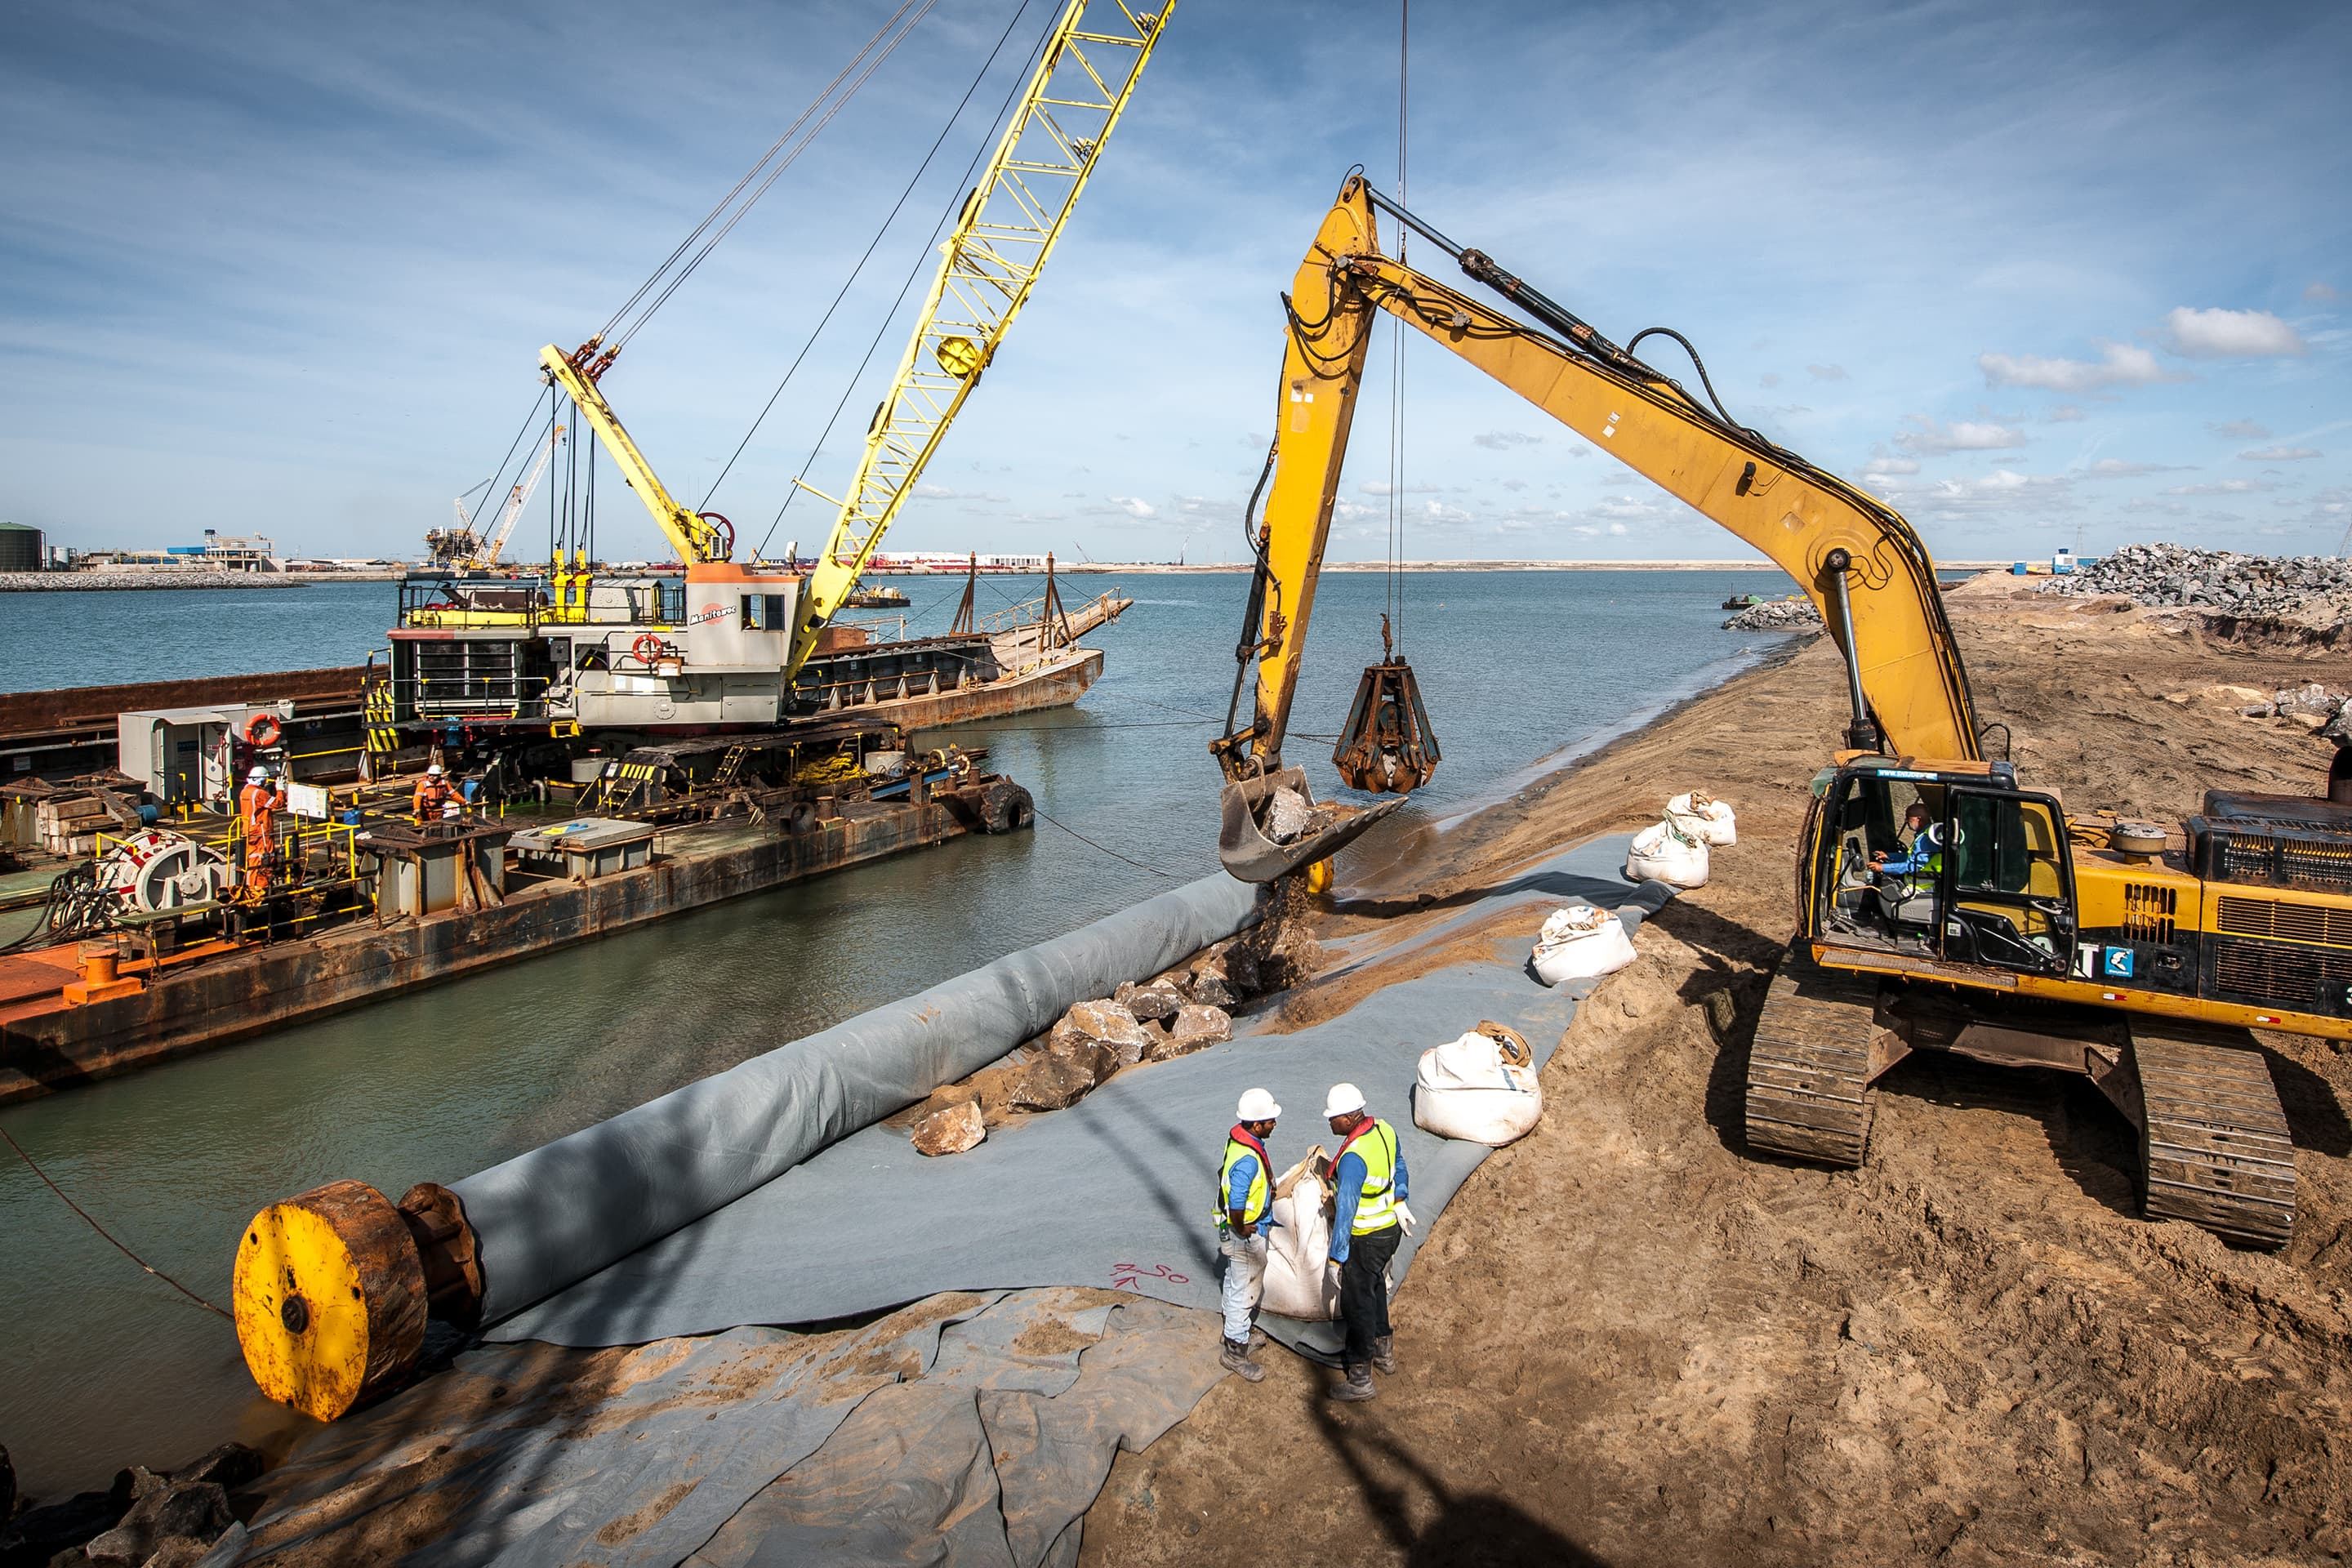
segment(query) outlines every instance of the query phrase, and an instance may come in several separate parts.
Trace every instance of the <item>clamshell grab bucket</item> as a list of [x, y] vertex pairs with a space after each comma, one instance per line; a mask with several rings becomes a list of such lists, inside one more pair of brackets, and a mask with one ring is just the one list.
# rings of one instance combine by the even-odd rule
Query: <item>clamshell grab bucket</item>
[[1366, 668], [1332, 758], [1345, 785], [1370, 793], [1406, 795], [1427, 782], [1442, 756], [1412, 670], [1402, 658], [1393, 658]]
[[[1219, 856], [1224, 869], [1236, 879], [1264, 884], [1329, 857], [1406, 803], [1402, 795], [1364, 809], [1333, 804], [1316, 807], [1303, 769], [1285, 768], [1259, 777], [1227, 783], [1222, 793]], [[1288, 840], [1278, 840], [1267, 832], [1267, 817], [1276, 791], [1295, 791], [1311, 807], [1311, 818], [1337, 818]]]

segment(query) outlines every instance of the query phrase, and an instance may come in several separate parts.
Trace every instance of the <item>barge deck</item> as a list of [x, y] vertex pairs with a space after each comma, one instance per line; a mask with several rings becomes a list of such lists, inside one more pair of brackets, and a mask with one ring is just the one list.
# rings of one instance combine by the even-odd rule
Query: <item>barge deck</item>
[[475, 883], [457, 903], [424, 915], [366, 919], [313, 936], [246, 943], [203, 943], [157, 957], [107, 958], [105, 981], [96, 981], [85, 954], [97, 943], [71, 942], [0, 959], [0, 1104], [7, 1104], [171, 1059], [718, 903], [976, 832], [1027, 826], [1026, 794], [997, 778], [915, 802], [845, 801], [821, 819], [793, 827], [729, 819], [657, 832], [648, 863], [582, 879], [556, 875], [499, 890]]

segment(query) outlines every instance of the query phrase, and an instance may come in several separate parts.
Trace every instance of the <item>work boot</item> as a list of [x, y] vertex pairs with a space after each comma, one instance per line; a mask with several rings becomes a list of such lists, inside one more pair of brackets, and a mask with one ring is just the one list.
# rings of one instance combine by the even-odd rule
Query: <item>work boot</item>
[[1392, 1375], [1399, 1370], [1393, 1346], [1393, 1334], [1376, 1337], [1372, 1342], [1372, 1367], [1383, 1375]]
[[1228, 1340], [1223, 1342], [1220, 1360], [1221, 1366], [1252, 1383], [1260, 1382], [1265, 1375], [1265, 1368], [1249, 1358], [1247, 1342]]
[[1336, 1402], [1360, 1402], [1373, 1400], [1378, 1394], [1371, 1377], [1371, 1367], [1367, 1364], [1351, 1364], [1346, 1367], [1345, 1381], [1332, 1386], [1328, 1397]]

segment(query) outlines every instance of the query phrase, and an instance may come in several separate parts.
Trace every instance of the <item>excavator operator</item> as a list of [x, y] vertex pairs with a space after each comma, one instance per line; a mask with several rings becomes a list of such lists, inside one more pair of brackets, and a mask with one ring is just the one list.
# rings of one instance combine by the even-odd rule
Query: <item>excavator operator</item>
[[1901, 854], [1876, 852], [1870, 857], [1870, 869], [1880, 908], [1888, 922], [1890, 935], [1899, 922], [1911, 920], [1932, 926], [1938, 878], [1943, 866], [1944, 831], [1924, 801], [1915, 801], [1906, 808], [1900, 837]]

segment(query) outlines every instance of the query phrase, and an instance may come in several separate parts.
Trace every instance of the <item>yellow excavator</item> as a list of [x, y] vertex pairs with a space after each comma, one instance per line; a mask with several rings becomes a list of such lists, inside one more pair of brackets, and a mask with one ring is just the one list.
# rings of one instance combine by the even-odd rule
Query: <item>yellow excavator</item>
[[[1393, 657], [1369, 669], [1335, 753], [1344, 783], [1392, 795], [1369, 809], [1314, 801], [1302, 769], [1284, 765], [1282, 748], [1373, 321], [1383, 310], [1476, 367], [1772, 559], [1805, 590], [1843, 656], [1851, 715], [1844, 745], [1818, 773], [1795, 867], [1800, 923], [1758, 1019], [1746, 1078], [1746, 1140], [1750, 1152], [1853, 1168], [1866, 1158], [1876, 1080], [1910, 1053], [1931, 1050], [2085, 1075], [2140, 1132], [2145, 1213], [2189, 1220], [2242, 1246], [2283, 1247], [2294, 1219], [2295, 1175], [2290, 1131], [2252, 1028], [2352, 1039], [2352, 752], [2338, 752], [2323, 797], [2212, 793], [2179, 828], [2068, 811], [1984, 747], [2003, 728], [1979, 720], [1927, 550], [1895, 510], [1729, 418], [1688, 341], [1657, 328], [1619, 345], [1478, 250], [1458, 246], [1351, 174], [1285, 297], [1288, 327], [1273, 448], [1251, 506], [1256, 562], [1226, 732], [1210, 745], [1225, 774], [1219, 852], [1233, 875], [1261, 883], [1299, 872], [1327, 879], [1328, 858], [1425, 780], [1437, 753], [1409, 666]], [[1375, 219], [1385, 212], [1514, 310], [1471, 296], [1382, 252]], [[1679, 341], [1697, 370], [1705, 403], [1635, 354], [1654, 333]]]

